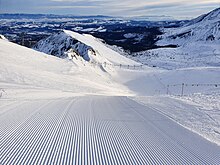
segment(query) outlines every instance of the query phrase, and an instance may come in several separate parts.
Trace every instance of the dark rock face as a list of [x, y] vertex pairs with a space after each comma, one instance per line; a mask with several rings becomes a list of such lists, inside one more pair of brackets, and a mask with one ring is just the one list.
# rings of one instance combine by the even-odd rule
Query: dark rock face
[[92, 49], [91, 47], [86, 45], [87, 44], [82, 43], [68, 35], [64, 32], [62, 31], [58, 33], [50, 36], [49, 37], [38, 42], [33, 48], [38, 51], [44, 52], [44, 53], [56, 56], [60, 58], [66, 58], [67, 56], [67, 52], [71, 49], [75, 51], [79, 56], [83, 57], [84, 60], [89, 61], [90, 59], [88, 53], [89, 50]]

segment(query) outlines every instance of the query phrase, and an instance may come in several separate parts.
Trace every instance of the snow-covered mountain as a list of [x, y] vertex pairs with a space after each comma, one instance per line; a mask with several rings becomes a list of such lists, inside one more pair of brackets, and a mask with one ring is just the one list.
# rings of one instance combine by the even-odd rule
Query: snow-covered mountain
[[209, 21], [207, 20], [211, 21], [211, 20], [215, 21], [220, 18], [220, 8], [217, 8], [213, 10], [208, 13], [202, 15], [196, 18], [191, 20], [187, 23], [186, 22], [186, 26], [191, 25], [204, 21]]
[[78, 58], [82, 57], [85, 61], [94, 62], [104, 63], [104, 62], [112, 64], [122, 64], [141, 65], [134, 61], [127, 58], [126, 58], [115, 51], [109, 48], [103, 43], [102, 43], [100, 39], [96, 38], [91, 35], [87, 34], [80, 34], [76, 32], [65, 30], [50, 36], [49, 37], [38, 42], [34, 47], [35, 50], [39, 51], [62, 58], [73, 56], [77, 58]]
[[[109, 74], [99, 67], [95, 67], [85, 61], [78, 60], [72, 61], [66, 59], [62, 59], [15, 44], [5, 40], [0, 39], [0, 90], [4, 89], [5, 92], [2, 97], [12, 97], [10, 98], [19, 97], [24, 97], [25, 93], [30, 92], [25, 97], [31, 98], [35, 97], [40, 98], [44, 96], [42, 95], [59, 96], [62, 92], [62, 95], [75, 95], [73, 94], [81, 95], [91, 93], [104, 93], [109, 92], [122, 93], [125, 91], [129, 91], [126, 88], [113, 81]], [[1, 96], [1, 90], [0, 93]]]
[[[190, 22], [183, 26], [179, 28], [177, 28], [165, 29], [165, 35], [163, 35], [163, 39], [172, 43], [173, 44], [177, 44], [181, 46], [182, 44], [186, 44], [190, 42], [203, 41], [219, 41], [220, 39], [220, 8], [214, 10], [207, 14], [200, 16], [197, 18], [190, 21]], [[162, 41], [158, 42], [161, 43]]]
[[176, 28], [167, 28], [163, 29], [164, 33], [161, 38], [156, 44], [160, 46], [171, 45], [177, 45], [177, 48], [163, 48], [146, 51], [135, 54], [135, 59], [140, 62], [140, 61], [147, 64], [151, 66], [156, 66], [168, 69], [184, 68], [188, 67], [201, 66], [220, 66], [220, 8], [217, 8], [209, 13], [201, 16], [192, 20], [188, 23], [183, 26]]
[[62, 58], [66, 58], [68, 55], [67, 51], [74, 50], [77, 55], [81, 56], [84, 60], [88, 61], [90, 60], [88, 52], [88, 50], [92, 49], [91, 47], [85, 44], [80, 42], [64, 32], [65, 31], [62, 31], [58, 33], [50, 36], [49, 37], [38, 42], [33, 48], [38, 51], [44, 52], [44, 53], [56, 56]]
[[[31, 118], [22, 118], [24, 115], [20, 112], [28, 113], [34, 118], [38, 116], [40, 117], [49, 116], [54, 113], [54, 107], [59, 107], [57, 113], [63, 115], [70, 113], [68, 108], [64, 109], [67, 102], [65, 98], [69, 99], [68, 107], [78, 106], [73, 108], [80, 110], [78, 115], [82, 115], [82, 107], [87, 108], [87, 106], [96, 109], [95, 106], [100, 107], [97, 112], [98, 115], [103, 115], [106, 120], [111, 110], [105, 114], [101, 114], [106, 106], [90, 99], [82, 99], [88, 97], [77, 97], [88, 95], [103, 95], [101, 96], [90, 96], [98, 99], [101, 102], [109, 96], [113, 96], [107, 98], [111, 100], [107, 106], [111, 104], [116, 111], [121, 111], [122, 105], [127, 107], [125, 109], [132, 109], [138, 108], [129, 103], [124, 102], [124, 97], [118, 97], [119, 100], [113, 100], [114, 96], [131, 96], [135, 97], [137, 101], [144, 103], [150, 104], [150, 110], [153, 106], [155, 111], [159, 108], [160, 112], [174, 121], [195, 132], [215, 143], [220, 144], [219, 139], [219, 111], [215, 111], [219, 106], [219, 85], [213, 86], [203, 84], [218, 84], [219, 80], [220, 67], [204, 67], [187, 69], [173, 70], [172, 71], [146, 67], [139, 69], [115, 66], [114, 64], [126, 64], [131, 66], [139, 64], [127, 58], [109, 48], [98, 39], [90, 35], [84, 35], [70, 31], [65, 30], [64, 33], [74, 39], [92, 48], [97, 54], [91, 56], [93, 60], [106, 61], [112, 64], [105, 67], [101, 65], [94, 65], [85, 60], [78, 60], [74, 58], [71, 60], [59, 58], [40, 52], [0, 39], [0, 112], [5, 120], [1, 120], [4, 126], [6, 121], [10, 124], [14, 124], [16, 120], [13, 117], [21, 118], [15, 128], [18, 128], [22, 124]], [[202, 97], [198, 95], [191, 97], [186, 96], [185, 99], [189, 101], [192, 97], [197, 103], [199, 111], [196, 109], [195, 104], [189, 105], [171, 97], [161, 96], [160, 98], [158, 95], [170, 94], [175, 95], [180, 94], [182, 88], [181, 83], [187, 84], [184, 87], [184, 94], [200, 93], [204, 93]], [[5, 112], [10, 112], [11, 121], [5, 118]], [[118, 117], [128, 116], [128, 118], [133, 124], [133, 118], [127, 114], [123, 114]], [[4, 127], [7, 132], [10, 127]], [[200, 110], [201, 106], [206, 108]], [[35, 122], [41, 123], [39, 119]], [[197, 86], [191, 84], [201, 84]], [[49, 121], [46, 117], [44, 121]], [[39, 140], [35, 141], [38, 145]], [[212, 106], [215, 101], [216, 105]], [[59, 103], [53, 104], [58, 101]]]

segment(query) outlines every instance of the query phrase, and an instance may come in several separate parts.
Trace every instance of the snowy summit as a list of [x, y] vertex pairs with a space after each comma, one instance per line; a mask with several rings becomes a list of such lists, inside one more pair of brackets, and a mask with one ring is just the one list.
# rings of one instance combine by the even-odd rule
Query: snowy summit
[[192, 67], [211, 66], [211, 67], [220, 66], [220, 21], [219, 23], [220, 17], [220, 8], [217, 8], [209, 13], [198, 17], [198, 18], [192, 20], [188, 23], [180, 27], [176, 28], [167, 28], [161, 29], [166, 33], [159, 37], [161, 38], [157, 43], [158, 46], [175, 45], [178, 47], [176, 48], [165, 48], [155, 49], [143, 52], [137, 53], [136, 57], [133, 58], [137, 61], [140, 61], [151, 66], [156, 66], [167, 69], [172, 69]]

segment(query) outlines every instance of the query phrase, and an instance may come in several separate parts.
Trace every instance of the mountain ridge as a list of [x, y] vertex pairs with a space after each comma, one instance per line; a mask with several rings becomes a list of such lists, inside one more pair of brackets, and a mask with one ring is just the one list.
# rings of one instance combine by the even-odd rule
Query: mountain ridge
[[[151, 49], [153, 50], [139, 52], [134, 54], [131, 58], [139, 62], [141, 62], [150, 66], [154, 66], [163, 68], [168, 69], [177, 69], [191, 67], [202, 67], [207, 66], [216, 67], [220, 66], [220, 8], [218, 8], [208, 13], [198, 17], [192, 20], [188, 23], [180, 27], [174, 28], [164, 28], [162, 29], [164, 33], [160, 37], [156, 44], [159, 46], [163, 47], [167, 46], [167, 48]], [[169, 45], [176, 45], [177, 47], [172, 49]]]

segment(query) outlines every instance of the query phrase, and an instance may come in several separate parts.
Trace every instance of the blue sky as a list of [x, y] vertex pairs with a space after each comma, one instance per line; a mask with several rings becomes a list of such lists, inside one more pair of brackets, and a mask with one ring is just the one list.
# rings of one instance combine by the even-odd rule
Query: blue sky
[[121, 16], [140, 16], [157, 15], [161, 15], [172, 16], [176, 18], [195, 17], [201, 14], [205, 13], [218, 7], [220, 7], [220, 0], [159, 0], [161, 1], [155, 0], [0, 0], [0, 13], [34, 13], [57, 14], [62, 14], [85, 15], [98, 15]]

